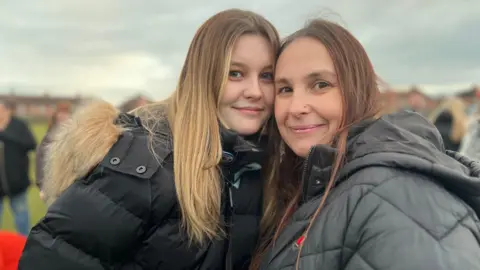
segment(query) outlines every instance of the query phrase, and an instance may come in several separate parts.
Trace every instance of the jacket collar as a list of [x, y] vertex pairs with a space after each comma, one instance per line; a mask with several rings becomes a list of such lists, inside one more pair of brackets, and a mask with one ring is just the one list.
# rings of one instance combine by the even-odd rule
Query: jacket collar
[[[302, 175], [302, 196], [300, 202], [302, 204], [317, 196], [321, 195], [325, 189], [331, 176], [335, 159], [337, 153], [337, 149], [329, 145], [315, 145], [310, 150], [309, 154], [305, 160]], [[346, 162], [351, 158], [351, 154], [350, 150], [352, 145], [356, 140], [356, 138], [375, 120], [367, 120], [351, 127], [347, 139], [347, 145]], [[338, 184], [341, 179], [337, 179], [336, 184]], [[335, 145], [336, 138], [334, 142]]]
[[259, 133], [249, 136], [242, 136], [234, 131], [221, 126], [220, 127], [220, 131], [222, 143], [222, 159], [220, 165], [229, 167], [235, 171], [249, 164], [257, 164], [259, 167], [264, 162], [266, 155], [264, 150], [267, 142], [267, 138]]

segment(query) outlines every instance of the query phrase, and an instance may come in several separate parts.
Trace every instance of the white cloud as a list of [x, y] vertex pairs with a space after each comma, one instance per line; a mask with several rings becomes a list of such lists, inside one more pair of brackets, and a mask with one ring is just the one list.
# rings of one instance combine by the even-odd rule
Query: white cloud
[[321, 2], [314, 0], [295, 0], [235, 1], [209, 0], [203, 1], [185, 0], [167, 1], [147, 0], [140, 2], [124, 0], [80, 1], [46, 0], [40, 1], [4, 0], [0, 12], [0, 92], [14, 87], [23, 92], [39, 93], [47, 89], [53, 93], [78, 93], [86, 95], [95, 94], [110, 100], [120, 100], [136, 91], [142, 91], [156, 98], [165, 98], [174, 87], [190, 41], [201, 23], [216, 12], [231, 7], [250, 9], [263, 14], [275, 24], [283, 37], [302, 26], [307, 19], [319, 16], [334, 20], [347, 27], [364, 44], [380, 76], [392, 85], [424, 85], [428, 92], [442, 92], [457, 86], [479, 83], [480, 73], [480, 36], [473, 33], [480, 28], [480, 2], [471, 0], [459, 1], [454, 6], [450, 0], [408, 0], [395, 2], [379, 0], [351, 1], [342, 0]]
[[90, 88], [109, 88], [113, 87], [126, 88], [134, 88], [141, 89], [147, 87], [147, 82], [151, 80], [159, 80], [172, 77], [173, 73], [170, 67], [162, 64], [154, 57], [141, 53], [130, 53], [98, 58], [97, 64], [90, 67], [81, 66], [72, 68], [70, 72], [69, 77], [65, 78], [64, 83], [75, 81], [78, 82], [78, 87], [87, 89]]

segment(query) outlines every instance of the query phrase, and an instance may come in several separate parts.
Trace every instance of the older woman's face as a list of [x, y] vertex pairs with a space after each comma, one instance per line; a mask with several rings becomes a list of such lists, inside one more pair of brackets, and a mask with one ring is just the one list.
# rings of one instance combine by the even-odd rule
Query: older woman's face
[[276, 93], [274, 109], [277, 125], [283, 140], [298, 156], [306, 157], [311, 147], [318, 144], [327, 144], [331, 142], [341, 123], [343, 109], [341, 92], [338, 85], [334, 64], [325, 46], [316, 39], [305, 37], [297, 39], [288, 45], [281, 54], [276, 64], [275, 83], [275, 89]]

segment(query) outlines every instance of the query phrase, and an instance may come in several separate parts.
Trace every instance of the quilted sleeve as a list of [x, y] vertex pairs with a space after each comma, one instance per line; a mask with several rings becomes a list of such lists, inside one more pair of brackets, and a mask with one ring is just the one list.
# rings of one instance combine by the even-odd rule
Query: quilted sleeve
[[91, 184], [87, 184], [82, 181], [77, 181], [66, 190], [49, 208], [44, 218], [32, 228], [19, 263], [18, 270], [42, 269], [57, 270], [98, 270], [109, 269], [113, 265], [133, 264], [132, 259], [127, 256], [140, 237], [143, 225], [142, 220], [126, 208], [127, 200], [122, 200], [123, 204], [117, 203], [118, 198], [132, 197], [128, 190], [134, 190], [141, 192], [140, 188], [135, 188], [134, 184], [142, 181], [128, 180], [127, 176], [116, 174], [98, 178]]
[[347, 229], [344, 244], [347, 251], [342, 269], [349, 270], [358, 269], [393, 270], [416, 269], [429, 270], [480, 269], [480, 224], [473, 211], [462, 202], [432, 182], [414, 178], [404, 177], [396, 177], [376, 187], [363, 197], [356, 206]]

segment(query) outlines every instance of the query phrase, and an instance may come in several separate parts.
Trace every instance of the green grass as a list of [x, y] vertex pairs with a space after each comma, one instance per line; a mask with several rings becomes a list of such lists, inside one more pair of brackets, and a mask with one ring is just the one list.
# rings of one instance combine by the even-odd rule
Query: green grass
[[[39, 191], [36, 185], [32, 184], [28, 191], [28, 198], [31, 226], [37, 223], [44, 215], [46, 211], [46, 206], [39, 196]], [[0, 224], [2, 229], [11, 231], [15, 231], [14, 221], [12, 217], [10, 206], [6, 198], [4, 202], [3, 217], [3, 224]], [[38, 143], [39, 143], [45, 134], [47, 129], [47, 123], [32, 123], [30, 127]], [[32, 152], [30, 155], [30, 173], [33, 184], [35, 180], [35, 154]]]

